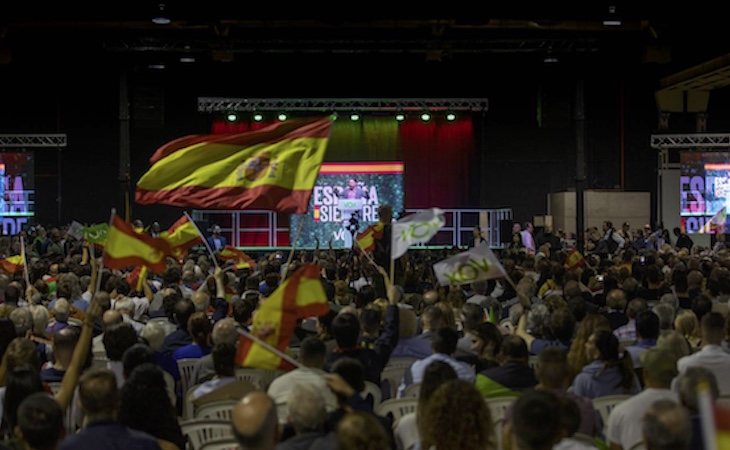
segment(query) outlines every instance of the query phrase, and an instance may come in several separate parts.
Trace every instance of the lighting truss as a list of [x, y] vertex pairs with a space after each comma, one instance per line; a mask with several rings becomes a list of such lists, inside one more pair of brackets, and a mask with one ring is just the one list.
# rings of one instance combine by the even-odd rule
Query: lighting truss
[[684, 149], [696, 147], [709, 148], [726, 148], [730, 147], [730, 134], [723, 133], [709, 134], [693, 133], [695, 134], [675, 134], [651, 135], [651, 147], [655, 149]]
[[0, 148], [15, 148], [22, 147], [26, 148], [37, 147], [66, 147], [67, 143], [66, 134], [0, 134]]
[[394, 112], [399, 111], [421, 111], [425, 110], [436, 111], [444, 110], [482, 112], [488, 110], [488, 100], [484, 98], [435, 98], [371, 99], [329, 99], [325, 98], [317, 99], [268, 99], [213, 97], [198, 97], [198, 112], [243, 112], [266, 111], [359, 111], [363, 112], [372, 111]]

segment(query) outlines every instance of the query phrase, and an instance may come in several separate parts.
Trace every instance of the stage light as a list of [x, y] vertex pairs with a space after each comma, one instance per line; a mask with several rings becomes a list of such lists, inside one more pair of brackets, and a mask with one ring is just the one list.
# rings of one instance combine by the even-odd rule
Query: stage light
[[182, 63], [193, 63], [197, 60], [193, 57], [187, 56], [182, 56], [184, 57], [180, 57], [179, 61]]
[[401, 113], [399, 113], [395, 115], [395, 119], [400, 122], [404, 121], [405, 119], [405, 114]]
[[456, 114], [452, 113], [447, 113], [446, 116], [446, 120], [451, 122], [456, 120]]
[[559, 62], [559, 59], [557, 57], [551, 56], [546, 56], [544, 59], [544, 63], [549, 64], [555, 63]]
[[153, 64], [150, 64], [146, 67], [148, 67], [148, 69], [157, 70], [164, 70], [166, 67], [166, 65], [162, 63], [157, 63]]
[[237, 114], [233, 113], [228, 113], [226, 116], [226, 120], [229, 122], [233, 122], [237, 121], [238, 117]]
[[429, 113], [425, 112], [423, 113], [422, 113], [420, 117], [422, 121], [426, 122], [430, 120], [431, 119], [431, 115]]
[[356, 121], [360, 120], [360, 115], [357, 113], [352, 113], [350, 116], [350, 120], [352, 121]]
[[261, 122], [263, 119], [263, 115], [259, 113], [257, 113], [253, 115], [253, 120], [256, 122]]
[[167, 25], [171, 23], [171, 20], [165, 12], [165, 4], [160, 2], [157, 13], [152, 20], [152, 22], [158, 25]]
[[284, 122], [282, 121], [286, 121], [288, 117], [287, 114], [283, 113], [279, 113], [277, 117], [278, 120]]

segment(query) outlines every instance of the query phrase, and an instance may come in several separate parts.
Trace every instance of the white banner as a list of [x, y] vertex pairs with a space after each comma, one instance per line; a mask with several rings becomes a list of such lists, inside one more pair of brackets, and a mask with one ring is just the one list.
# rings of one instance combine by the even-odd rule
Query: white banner
[[476, 281], [504, 277], [508, 277], [505, 270], [489, 247], [484, 243], [467, 251], [456, 255], [433, 265], [434, 271], [441, 285], [458, 285], [471, 283]]
[[443, 211], [437, 208], [431, 208], [405, 217], [392, 225], [392, 237], [391, 258], [396, 259], [405, 254], [410, 245], [427, 242], [445, 225], [445, 221]]

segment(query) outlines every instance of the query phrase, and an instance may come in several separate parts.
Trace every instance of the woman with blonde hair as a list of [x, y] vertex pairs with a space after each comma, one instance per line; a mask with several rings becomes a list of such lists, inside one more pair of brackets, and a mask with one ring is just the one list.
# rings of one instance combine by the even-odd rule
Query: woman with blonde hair
[[701, 342], [699, 322], [694, 312], [690, 310], [684, 310], [678, 314], [675, 320], [674, 325], [675, 330], [685, 338], [693, 351], [700, 347]]
[[605, 316], [598, 314], [587, 314], [584, 319], [578, 326], [567, 356], [569, 371], [569, 379], [572, 380], [591, 360], [587, 353], [585, 344], [593, 333], [598, 330], [606, 330], [611, 331], [610, 325], [608, 320]]

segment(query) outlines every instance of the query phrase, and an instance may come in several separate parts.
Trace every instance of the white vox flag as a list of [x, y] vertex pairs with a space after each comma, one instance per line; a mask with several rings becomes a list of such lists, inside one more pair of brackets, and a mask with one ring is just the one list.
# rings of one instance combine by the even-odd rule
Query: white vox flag
[[432, 208], [405, 217], [392, 225], [392, 235], [391, 258], [396, 259], [406, 253], [410, 245], [418, 243], [424, 243], [429, 241], [445, 224], [445, 220], [443, 210], [436, 208]]
[[441, 285], [458, 285], [470, 283], [477, 281], [503, 277], [507, 277], [507, 273], [487, 244], [485, 243], [473, 248], [466, 252], [461, 253], [433, 265], [434, 271]]

